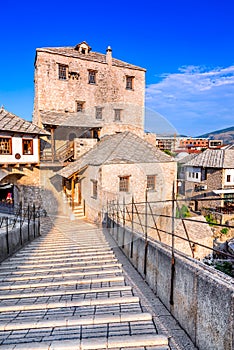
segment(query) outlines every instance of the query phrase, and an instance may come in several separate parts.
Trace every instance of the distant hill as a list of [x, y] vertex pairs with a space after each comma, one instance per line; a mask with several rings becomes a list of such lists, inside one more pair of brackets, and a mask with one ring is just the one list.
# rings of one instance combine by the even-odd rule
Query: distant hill
[[219, 140], [217, 139], [223, 140], [224, 144], [230, 144], [234, 143], [234, 126], [224, 129], [218, 130], [208, 133], [198, 136], [196, 137], [205, 138], [211, 138], [209, 139]]

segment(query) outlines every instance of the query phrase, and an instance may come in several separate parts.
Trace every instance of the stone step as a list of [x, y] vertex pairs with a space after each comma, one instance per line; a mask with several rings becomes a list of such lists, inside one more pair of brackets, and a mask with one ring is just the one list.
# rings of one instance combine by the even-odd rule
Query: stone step
[[152, 317], [150, 313], [134, 313], [128, 312], [130, 313], [125, 313], [112, 315], [110, 314], [94, 315], [90, 317], [88, 316], [79, 317], [73, 316], [66, 318], [57, 319], [49, 320], [41, 320], [37, 321], [37, 320], [28, 321], [10, 322], [5, 323], [0, 321], [0, 331], [10, 331], [30, 329], [50, 328], [59, 327], [73, 327], [83, 325], [81, 326], [90, 325], [104, 324], [115, 323], [134, 322], [145, 321], [151, 321]]
[[87, 289], [75, 290], [77, 289], [72, 290], [60, 289], [57, 291], [49, 291], [47, 290], [43, 292], [35, 292], [27, 293], [23, 294], [23, 293], [0, 294], [0, 300], [24, 299], [32, 298], [49, 297], [61, 296], [76, 295], [90, 294], [99, 293], [97, 294], [104, 293], [119, 292], [121, 293], [126, 291], [130, 291], [133, 289], [129, 286], [121, 286], [117, 285], [119, 286], [106, 287], [98, 288]]
[[31, 268], [33, 269], [14, 271], [9, 271], [9, 269], [5, 272], [0, 272], [0, 276], [6, 276], [8, 277], [17, 275], [34, 274], [41, 274], [45, 272], [53, 273], [58, 271], [62, 271], [66, 273], [70, 271], [87, 270], [93, 270], [98, 269], [100, 270], [113, 267], [120, 268], [122, 267], [122, 264], [117, 263], [113, 262], [114, 263], [100, 264], [97, 263], [92, 265], [87, 265], [72, 267], [63, 267], [59, 268], [55, 264], [52, 269], [51, 267], [46, 269], [43, 268], [39, 269]]
[[77, 249], [74, 251], [67, 252], [69, 251], [62, 252], [58, 252], [54, 254], [54, 252], [51, 252], [49, 249], [47, 253], [46, 252], [40, 253], [42, 252], [36, 252], [36, 251], [32, 254], [33, 253], [23, 252], [14, 256], [18, 258], [25, 257], [27, 254], [28, 258], [41, 257], [48, 257], [53, 256], [58, 257], [78, 255], [84, 255], [84, 256], [96, 254], [97, 255], [108, 252], [112, 252], [109, 246], [108, 248], [94, 249], [96, 248], [84, 249]]
[[120, 349], [124, 349], [131, 350], [129, 349], [137, 350], [137, 349], [141, 350], [146, 347], [149, 350], [153, 347], [153, 350], [169, 350], [167, 337], [162, 335], [156, 335], [141, 334], [143, 335], [119, 336], [114, 336], [107, 338], [104, 337], [100, 338], [90, 338], [78, 340], [79, 339], [71, 340], [48, 341], [44, 342], [37, 342], [21, 344], [11, 344], [1, 348], [4, 350], [68, 350], [99, 350], [112, 349], [116, 350]]
[[44, 310], [60, 308], [81, 307], [98, 306], [102, 305], [107, 306], [107, 305], [126, 304], [139, 303], [139, 298], [137, 297], [118, 297], [113, 298], [102, 298], [98, 299], [96, 298], [79, 301], [75, 300], [69, 301], [71, 300], [55, 302], [29, 304], [7, 305], [0, 306], [0, 313], [7, 312], [37, 310]]
[[59, 280], [55, 282], [56, 281], [43, 282], [39, 283], [35, 283], [29, 284], [31, 283], [23, 284], [15, 284], [4, 286], [0, 286], [0, 291], [3, 290], [10, 290], [8, 291], [20, 289], [39, 288], [50, 287], [59, 286], [64, 285], [62, 286], [69, 285], [78, 285], [89, 284], [115, 282], [124, 282], [124, 277], [122, 276], [116, 276], [114, 277], [108, 277], [96, 278], [84, 279], [78, 280], [80, 279], [72, 280], [67, 280], [63, 281]]
[[112, 275], [118, 274], [122, 272], [122, 268], [107, 268], [103, 270], [98, 269], [97, 271], [74, 272], [69, 273], [65, 272], [57, 274], [53, 273], [47, 274], [48, 275], [22, 276], [18, 277], [10, 276], [6, 278], [2, 278], [1, 277], [0, 282], [7, 283], [7, 282], [26, 281], [37, 280], [37, 279], [41, 280], [46, 279], [52, 279], [58, 278], [62, 279], [67, 278], [78, 276], [82, 276], [87, 277], [85, 276], [99, 275], [103, 275], [114, 274]]
[[[109, 257], [115, 257], [114, 253], [110, 252], [106, 252], [108, 253], [99, 254], [95, 254], [81, 255], [77, 254], [71, 257], [64, 256], [64, 260], [68, 261], [76, 259], [83, 260], [91, 260], [94, 258], [100, 258], [100, 260], [103, 256], [104, 258]], [[37, 258], [37, 262], [35, 258], [37, 257], [29, 257], [25, 256], [24, 258], [12, 258], [8, 260], [11, 262], [18, 262], [18, 263], [22, 262], [26, 262], [30, 261], [30, 262], [34, 261], [35, 264], [38, 264], [39, 260], [41, 262], [46, 262], [61, 261], [61, 256], [60, 258], [38, 259]]]
[[[82, 246], [78, 245], [75, 247], [73, 244], [72, 246], [70, 245], [66, 247], [63, 247], [58, 251], [62, 253], [63, 252], [70, 253], [75, 252], [86, 251], [87, 249], [92, 250], [103, 250], [104, 248], [107, 249], [111, 249], [110, 245], [106, 244], [100, 244], [98, 245], [94, 243], [95, 244], [95, 248], [93, 244], [92, 246], [85, 248], [79, 248]], [[53, 253], [57, 254], [58, 250], [58, 247], [53, 247], [53, 250], [51, 247], [47, 247], [43, 248], [40, 247], [40, 251], [38, 251], [38, 247], [33, 247], [35, 248], [27, 249], [26, 248], [22, 249], [18, 254], [15, 255], [18, 256], [27, 253], [31, 253], [36, 252], [42, 254]]]
[[[89, 260], [87, 262], [79, 261], [75, 261], [59, 263], [53, 264], [45, 262], [46, 263], [41, 262], [41, 263], [28, 264], [24, 262], [24, 265], [19, 265], [14, 263], [12, 264], [9, 262], [5, 262], [1, 264], [1, 270], [7, 270], [10, 274], [11, 270], [10, 269], [22, 271], [21, 270], [32, 268], [33, 269], [36, 267], [50, 267], [52, 268], [60, 266], [72, 266], [70, 267], [77, 266], [81, 266], [85, 268], [88, 263], [91, 267], [92, 263], [94, 265], [100, 263], [108, 263], [112, 262], [114, 263], [118, 261], [116, 258], [106, 258], [108, 259]], [[24, 273], [24, 271], [21, 272]]]

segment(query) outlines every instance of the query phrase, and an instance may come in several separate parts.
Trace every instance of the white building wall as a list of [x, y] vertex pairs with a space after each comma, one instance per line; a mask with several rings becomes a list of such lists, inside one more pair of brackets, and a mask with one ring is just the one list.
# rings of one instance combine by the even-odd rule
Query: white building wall
[[[224, 185], [227, 186], [234, 185], [234, 169], [224, 169]], [[230, 180], [230, 181], [227, 180], [231, 179]]]
[[[4, 163], [8, 164], [15, 163], [13, 164], [22, 163], [38, 163], [39, 161], [39, 142], [38, 138], [34, 138], [34, 139], [25, 136], [23, 139], [31, 139], [33, 142], [33, 154], [31, 155], [23, 155], [23, 152], [22, 137], [12, 137], [12, 154], [0, 154], [0, 163]], [[17, 159], [16, 156], [17, 152], [20, 156], [20, 159]]]

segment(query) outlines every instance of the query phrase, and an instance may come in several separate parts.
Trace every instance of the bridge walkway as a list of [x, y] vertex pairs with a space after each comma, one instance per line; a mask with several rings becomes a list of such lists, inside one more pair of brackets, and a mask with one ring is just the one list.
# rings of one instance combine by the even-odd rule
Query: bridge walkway
[[42, 226], [42, 235], [11, 257], [1, 263], [0, 270], [0, 345], [3, 350], [33, 349], [48, 350], [66, 349], [70, 350], [97, 349], [127, 350], [178, 350], [182, 349], [191, 350], [196, 349], [189, 339], [169, 313], [156, 297], [105, 231], [94, 225], [81, 220], [71, 221], [67, 218], [46, 218]]

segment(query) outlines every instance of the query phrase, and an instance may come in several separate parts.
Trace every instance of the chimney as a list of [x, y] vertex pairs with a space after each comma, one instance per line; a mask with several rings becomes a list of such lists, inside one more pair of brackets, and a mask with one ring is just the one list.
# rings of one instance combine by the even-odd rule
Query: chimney
[[108, 65], [112, 65], [112, 50], [110, 46], [108, 46], [106, 50], [106, 61]]

